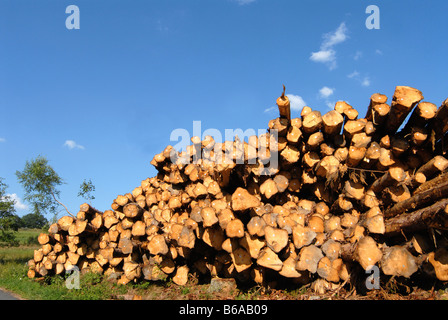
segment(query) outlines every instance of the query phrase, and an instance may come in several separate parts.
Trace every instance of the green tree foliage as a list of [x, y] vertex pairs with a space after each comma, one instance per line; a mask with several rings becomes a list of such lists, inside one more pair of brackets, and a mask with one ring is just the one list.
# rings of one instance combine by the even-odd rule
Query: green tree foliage
[[15, 215], [15, 210], [14, 206], [15, 202], [12, 198], [7, 195], [6, 192], [7, 185], [3, 182], [3, 178], [0, 178], [0, 243], [5, 243], [8, 245], [13, 245], [17, 244], [14, 232], [15, 230], [16, 232], [19, 226], [18, 221], [19, 218]]
[[94, 190], [95, 192], [95, 187], [92, 182], [90, 178], [89, 181], [84, 180], [83, 182], [80, 186], [80, 190], [78, 193], [78, 197], [81, 197], [85, 199], [90, 202], [96, 198], [93, 195]]
[[41, 214], [32, 213], [28, 213], [30, 214], [25, 215], [20, 219], [22, 228], [36, 228], [41, 229], [45, 226], [49, 224], [48, 220]]
[[60, 195], [60, 191], [56, 187], [64, 183], [62, 179], [48, 163], [48, 160], [43, 156], [39, 156], [35, 159], [26, 162], [25, 167], [22, 172], [16, 170], [16, 175], [18, 179], [25, 191], [24, 200], [31, 204], [33, 213], [43, 215], [47, 213], [53, 214], [56, 218], [58, 206], [62, 205], [71, 216], [71, 214], [66, 207], [58, 199]]

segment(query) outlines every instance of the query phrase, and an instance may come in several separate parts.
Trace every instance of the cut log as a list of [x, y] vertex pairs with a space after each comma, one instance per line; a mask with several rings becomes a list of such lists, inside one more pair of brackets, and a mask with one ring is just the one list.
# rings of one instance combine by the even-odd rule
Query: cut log
[[385, 104], [387, 101], [387, 96], [379, 93], [374, 93], [371, 97], [369, 106], [368, 106], [365, 118], [370, 121], [373, 120], [373, 108], [378, 105], [383, 104]]
[[327, 257], [332, 261], [339, 258], [341, 247], [341, 243], [332, 239], [328, 239], [322, 246], [322, 250], [326, 257]]
[[384, 234], [385, 230], [384, 220], [383, 215], [380, 208], [378, 207], [374, 207], [365, 213], [365, 220], [363, 220], [362, 225], [368, 229], [369, 233]]
[[242, 238], [244, 235], [245, 234], [244, 225], [241, 220], [237, 219], [234, 219], [227, 224], [226, 231], [226, 235], [230, 238]]
[[[286, 139], [289, 144], [296, 145], [298, 144], [302, 136], [302, 131], [297, 127], [292, 125], [292, 126], [289, 127], [287, 132]], [[279, 151], [281, 151], [280, 149], [279, 147]]]
[[277, 187], [277, 189], [279, 192], [283, 192], [288, 188], [289, 184], [289, 180], [288, 175], [289, 177], [291, 176], [286, 173], [279, 173], [274, 177], [274, 181]]
[[302, 121], [302, 131], [306, 133], [307, 134], [311, 134], [318, 131], [321, 127], [323, 122], [321, 114], [319, 111], [312, 111], [303, 116]]
[[384, 250], [383, 256], [381, 260], [381, 268], [384, 274], [394, 276], [402, 276], [408, 278], [418, 270], [418, 266], [415, 258], [407, 249], [401, 246], [393, 246]]
[[314, 245], [310, 245], [302, 248], [299, 253], [299, 258], [296, 265], [296, 269], [300, 271], [304, 271], [307, 270], [311, 272], [312, 273], [316, 273], [319, 261], [323, 258], [323, 256], [322, 251], [318, 247]]
[[408, 210], [413, 210], [431, 202], [433, 203], [440, 199], [448, 196], [448, 181], [445, 182], [433, 188], [419, 193], [403, 201], [396, 204], [392, 207], [384, 212], [384, 216], [387, 218], [392, 217], [405, 212]]
[[103, 213], [103, 212], [93, 207], [90, 204], [84, 203], [80, 205], [80, 211], [83, 212], [87, 213], [91, 215], [97, 214], [102, 215]]
[[239, 273], [244, 271], [251, 267], [252, 263], [251, 256], [244, 248], [240, 247], [237, 247], [231, 254], [232, 260], [235, 267], [235, 270]]
[[394, 93], [391, 104], [391, 110], [388, 118], [386, 122], [385, 129], [389, 134], [395, 133], [410, 112], [411, 112], [415, 105], [423, 99], [422, 93], [418, 90], [414, 88], [406, 86], [397, 86]]
[[320, 132], [316, 132], [310, 135], [306, 143], [306, 146], [308, 150], [317, 150], [319, 147], [324, 141], [324, 137], [323, 133], [319, 131]]
[[143, 209], [136, 203], [128, 203], [124, 206], [123, 211], [124, 215], [129, 218], [135, 218], [139, 216], [143, 213]]
[[68, 231], [69, 235], [74, 236], [76, 236], [82, 234], [83, 232], [87, 232], [94, 233], [95, 231], [94, 227], [86, 220], [79, 220], [79, 219], [72, 223]]
[[74, 221], [73, 217], [69, 216], [64, 216], [57, 221], [57, 225], [58, 225], [60, 230], [67, 231], [68, 231], [70, 227], [73, 223]]
[[388, 117], [391, 110], [391, 106], [385, 103], [381, 103], [383, 104], [378, 104], [373, 107], [372, 112], [372, 120], [373, 124], [377, 126], [381, 126], [384, 124]]
[[436, 105], [430, 102], [422, 101], [415, 108], [405, 126], [403, 132], [407, 133], [411, 132], [412, 128], [419, 127], [424, 127], [435, 117], [437, 113], [437, 109], [438, 109]]
[[350, 167], [356, 167], [364, 158], [366, 154], [367, 149], [364, 147], [357, 147], [353, 145], [349, 147], [348, 152], [348, 156], [346, 162], [347, 166]]
[[147, 248], [152, 255], [159, 255], [157, 254], [166, 255], [169, 251], [169, 249], [166, 243], [165, 238], [164, 236], [159, 234], [160, 235], [155, 235], [149, 242], [147, 246]]
[[370, 267], [374, 265], [381, 260], [382, 256], [382, 251], [379, 249], [377, 244], [374, 239], [369, 236], [367, 236], [360, 239], [356, 247], [355, 255], [356, 259], [359, 263], [365, 270]]
[[415, 190], [414, 191], [414, 195], [418, 194], [436, 187], [436, 186], [441, 185], [446, 181], [448, 181], [448, 172], [445, 172], [432, 179], [423, 183]]
[[370, 188], [373, 192], [378, 193], [383, 191], [386, 187], [397, 184], [403, 182], [406, 176], [405, 171], [400, 167], [391, 167], [388, 171], [379, 178], [373, 182]]
[[440, 139], [442, 139], [445, 134], [448, 130], [448, 125], [446, 120], [448, 117], [448, 97], [441, 105], [438, 109], [436, 114], [433, 120], [431, 128], [433, 132], [434, 140], [437, 141]]
[[283, 264], [282, 268], [279, 273], [281, 275], [288, 278], [299, 278], [303, 276], [303, 274], [297, 271], [296, 268], [296, 260], [294, 257], [290, 256], [284, 262], [283, 260]]
[[233, 210], [237, 211], [241, 211], [257, 207], [260, 205], [260, 200], [256, 197], [250, 194], [246, 189], [242, 188], [237, 188], [233, 194], [232, 195], [232, 206]]
[[192, 229], [186, 226], [183, 226], [177, 240], [177, 245], [191, 249], [193, 249], [194, 248], [196, 237]]
[[365, 128], [366, 122], [361, 120], [349, 120], [344, 124], [344, 128], [343, 132], [345, 136], [348, 140], [351, 140], [354, 135], [354, 134], [363, 132], [364, 128]]
[[434, 268], [437, 279], [441, 281], [448, 281], [448, 250], [445, 248], [440, 248], [434, 252], [429, 253], [428, 256], [428, 260]]
[[300, 152], [295, 146], [287, 145], [280, 153], [281, 158], [288, 164], [290, 165], [295, 163], [299, 161], [300, 157]]
[[264, 219], [258, 216], [253, 216], [247, 225], [247, 229], [249, 233], [252, 236], [256, 236], [254, 235], [261, 237], [265, 235], [265, 229], [266, 223]]
[[257, 264], [260, 266], [278, 271], [282, 270], [283, 263], [272, 249], [268, 247], [265, 247], [260, 253], [260, 254], [257, 260]]
[[351, 181], [346, 181], [344, 187], [344, 194], [347, 198], [351, 198], [356, 200], [360, 200], [363, 199], [365, 193], [365, 189], [363, 185], [361, 183], [352, 181], [350, 180]]
[[432, 228], [448, 229], [448, 221], [447, 223], [448, 214], [445, 210], [445, 208], [448, 204], [448, 199], [443, 199], [430, 206], [408, 213], [401, 214], [392, 218], [386, 219], [385, 224], [385, 235], [389, 237], [400, 234], [403, 232], [414, 232], [434, 227]]
[[202, 220], [204, 228], [205, 227], [210, 227], [219, 222], [219, 220], [214, 209], [211, 207], [207, 207], [209, 206], [202, 208], [201, 213]]
[[310, 245], [316, 237], [316, 232], [311, 229], [312, 228], [302, 226], [298, 224], [292, 229], [293, 242], [296, 249], [301, 249], [302, 247]]
[[239, 244], [248, 252], [253, 259], [258, 259], [261, 249], [265, 247], [266, 245], [266, 241], [264, 241], [255, 236], [251, 236], [250, 234], [246, 232], [244, 237], [239, 240]]
[[38, 239], [39, 244], [44, 245], [50, 242], [50, 236], [48, 234], [44, 233], [40, 233], [37, 239]]
[[285, 230], [277, 228], [274, 228], [270, 226], [266, 226], [265, 231], [265, 238], [268, 246], [276, 253], [280, 252], [283, 248], [285, 248], [288, 243], [288, 232]]
[[340, 113], [335, 110], [331, 110], [322, 116], [323, 130], [325, 134], [329, 135], [333, 135], [341, 133], [341, 131], [344, 120], [343, 116]]
[[260, 192], [267, 198], [265, 199], [269, 199], [273, 196], [278, 193], [278, 190], [277, 185], [273, 179], [270, 178], [266, 180], [260, 185]]
[[290, 108], [290, 102], [287, 96], [285, 96], [285, 87], [283, 84], [283, 90], [282, 95], [278, 98], [276, 102], [279, 109], [280, 117], [282, 117], [288, 120], [288, 124], [289, 123], [291, 119]]
[[448, 168], [448, 161], [445, 157], [441, 156], [436, 156], [428, 162], [422, 166], [417, 170], [417, 173], [421, 173], [424, 174], [427, 179], [433, 178], [432, 177], [436, 174], [442, 172]]
[[186, 285], [188, 281], [188, 278], [189, 268], [185, 265], [177, 268], [175, 276], [173, 278], [173, 282], [178, 285], [182, 286]]
[[339, 274], [342, 267], [343, 262], [342, 259], [338, 259], [332, 260], [325, 256], [319, 262], [317, 268], [317, 272], [319, 276], [328, 281], [333, 282], [339, 282], [340, 279]]

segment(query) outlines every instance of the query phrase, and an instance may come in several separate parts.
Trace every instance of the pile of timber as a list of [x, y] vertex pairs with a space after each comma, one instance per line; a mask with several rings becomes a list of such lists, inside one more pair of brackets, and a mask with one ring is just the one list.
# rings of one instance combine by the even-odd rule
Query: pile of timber
[[448, 98], [439, 107], [423, 100], [421, 91], [407, 86], [397, 86], [389, 105], [385, 94], [372, 94], [364, 119], [348, 103], [340, 101], [326, 115], [304, 106], [299, 117], [291, 119], [289, 99], [283, 94], [276, 100], [281, 116], [270, 121], [266, 134], [249, 137], [247, 142], [235, 137], [234, 141], [219, 143], [210, 136], [191, 138], [192, 144], [181, 153], [168, 146], [150, 162], [158, 171], [157, 176], [143, 180], [132, 192], [117, 196], [109, 210], [101, 211], [83, 203], [76, 217], [65, 216], [49, 227], [49, 233], [40, 235], [38, 239], [42, 247], [34, 252], [34, 258], [29, 261], [29, 277], [63, 274], [74, 267], [115, 277], [121, 285], [133, 281], [171, 279], [177, 284], [186, 285], [190, 274], [199, 277], [232, 277], [244, 282], [251, 281], [262, 284], [282, 277], [301, 284], [317, 280], [330, 284], [345, 282], [355, 273], [377, 265], [383, 275], [409, 278], [422, 272], [442, 281], [448, 281], [448, 251], [445, 231], [448, 227], [448, 160], [444, 157], [448, 144]]

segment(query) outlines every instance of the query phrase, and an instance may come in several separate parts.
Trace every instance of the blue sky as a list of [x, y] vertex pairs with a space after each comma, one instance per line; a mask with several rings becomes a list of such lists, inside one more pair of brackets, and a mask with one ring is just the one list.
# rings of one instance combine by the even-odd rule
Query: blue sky
[[[15, 171], [24, 169], [25, 161], [44, 155], [66, 183], [60, 187], [62, 201], [75, 213], [83, 200], [76, 196], [83, 179], [91, 179], [96, 187], [94, 206], [105, 211], [117, 195], [130, 192], [144, 179], [155, 175], [156, 171], [148, 162], [170, 143], [170, 133], [178, 127], [192, 132], [193, 121], [200, 120], [202, 129], [215, 128], [223, 132], [226, 128], [265, 129], [269, 120], [278, 116], [275, 101], [285, 84], [287, 93], [294, 104], [293, 117], [298, 116], [303, 103], [325, 114], [339, 100], [346, 100], [364, 116], [371, 94], [379, 91], [391, 98], [396, 85], [409, 85], [421, 90], [426, 100], [438, 105], [448, 97], [448, 86], [446, 54], [448, 50], [446, 14], [448, 5], [447, 1], [317, 0], [148, 0], [144, 1], [24, 0], [0, 0], [0, 175], [10, 187], [6, 190], [17, 198], [17, 213], [21, 216], [29, 212], [23, 202], [23, 191], [16, 178]], [[67, 9], [68, 5], [77, 5], [80, 12], [80, 29], [66, 29]], [[367, 29], [367, 5], [376, 5], [380, 11], [380, 29]]]

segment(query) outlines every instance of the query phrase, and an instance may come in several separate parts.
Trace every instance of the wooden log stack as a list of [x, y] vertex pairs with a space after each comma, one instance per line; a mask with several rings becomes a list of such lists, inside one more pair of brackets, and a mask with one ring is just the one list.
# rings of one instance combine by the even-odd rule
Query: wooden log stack
[[447, 245], [444, 231], [448, 229], [448, 161], [445, 157], [448, 143], [448, 99], [438, 108], [434, 104], [424, 101], [421, 91], [410, 87], [397, 86], [389, 105], [387, 96], [378, 93], [372, 94], [364, 119], [348, 103], [340, 101], [326, 115], [304, 106], [299, 117], [291, 118], [289, 99], [283, 93], [277, 101], [281, 117], [269, 121], [267, 133], [241, 141], [237, 136], [233, 141], [217, 142], [211, 136], [191, 138], [192, 144], [182, 153], [169, 146], [151, 160], [158, 172], [157, 176], [143, 180], [132, 192], [117, 196], [109, 209], [103, 212], [83, 203], [76, 218], [65, 216], [49, 227], [49, 233], [39, 236], [40, 247], [29, 262], [29, 277], [62, 274], [74, 267], [115, 276], [121, 284], [146, 280], [159, 280], [171, 277], [176, 284], [185, 285], [191, 274], [200, 277], [232, 277], [244, 282], [252, 281], [261, 285], [280, 278], [289, 278], [296, 283], [303, 284], [316, 280], [337, 283], [354, 279], [353, 273], [377, 265], [384, 275], [408, 278], [430, 269], [435, 279], [448, 281]]

